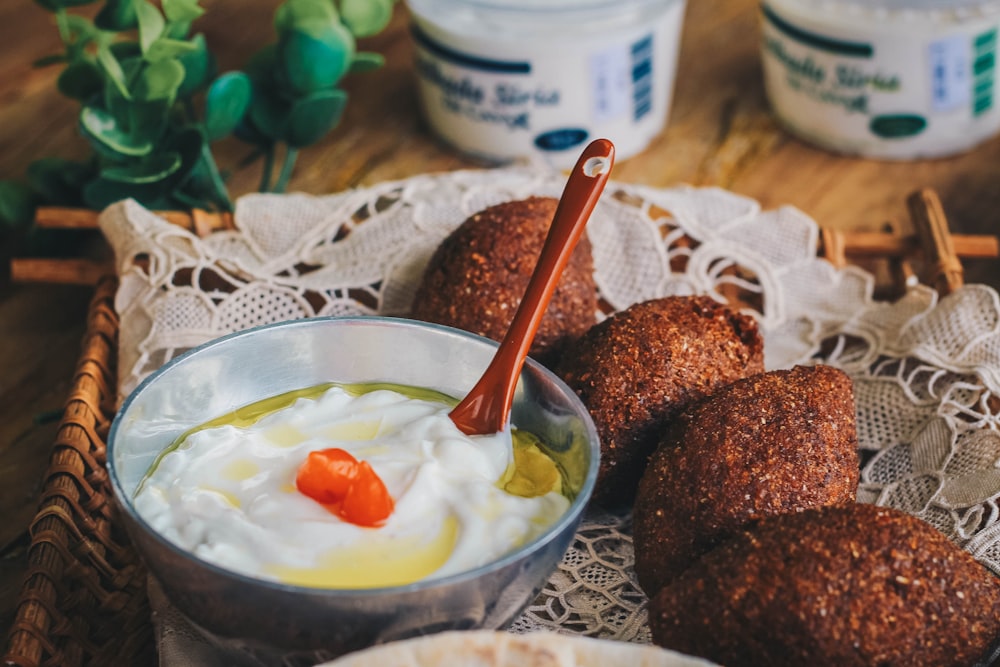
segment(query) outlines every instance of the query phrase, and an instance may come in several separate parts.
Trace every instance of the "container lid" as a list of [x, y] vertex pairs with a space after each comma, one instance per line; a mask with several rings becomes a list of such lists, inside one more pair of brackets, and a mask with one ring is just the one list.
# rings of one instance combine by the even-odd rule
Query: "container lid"
[[665, 4], [660, 0], [452, 0], [451, 4], [495, 11], [511, 11], [535, 13], [546, 13], [550, 12], [569, 13], [600, 11], [647, 5], [651, 6]]
[[665, 10], [684, 0], [406, 0], [410, 8], [427, 19], [444, 24], [457, 24], [473, 21], [491, 21], [497, 26], [517, 23], [531, 30], [543, 30], [597, 22], [610, 22], [616, 24], [626, 22], [641, 22], [653, 16], [662, 14]]
[[795, 6], [801, 8], [816, 9], [838, 14], [855, 14], [869, 16], [927, 18], [939, 18], [943, 20], [959, 20], [1000, 14], [1000, 0], [777, 0], [765, 0], [770, 4]]

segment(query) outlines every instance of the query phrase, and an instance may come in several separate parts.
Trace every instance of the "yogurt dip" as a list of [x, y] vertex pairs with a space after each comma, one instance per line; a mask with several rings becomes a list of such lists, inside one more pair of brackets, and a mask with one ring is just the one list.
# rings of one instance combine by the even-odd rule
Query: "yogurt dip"
[[[569, 508], [553, 463], [538, 450], [529, 434], [508, 431], [488, 436], [465, 436], [447, 417], [453, 402], [432, 391], [381, 386], [326, 385], [265, 400], [191, 430], [160, 456], [134, 497], [135, 510], [162, 536], [207, 561], [244, 574], [295, 585], [329, 588], [367, 588], [392, 586], [459, 573], [495, 560], [540, 535]], [[394, 499], [394, 510], [380, 527], [363, 527], [343, 520], [295, 488], [296, 473], [310, 452], [335, 446], [372, 466]], [[525, 477], [525, 470], [543, 471]]]

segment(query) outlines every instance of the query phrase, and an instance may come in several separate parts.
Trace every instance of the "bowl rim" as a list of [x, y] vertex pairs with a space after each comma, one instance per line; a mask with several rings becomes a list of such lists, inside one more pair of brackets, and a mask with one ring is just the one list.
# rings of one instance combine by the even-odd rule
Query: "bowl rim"
[[114, 464], [117, 437], [122, 419], [132, 404], [153, 382], [188, 359], [236, 338], [259, 335], [270, 329], [359, 323], [383, 326], [424, 328], [454, 337], [465, 338], [495, 350], [500, 345], [496, 341], [455, 327], [401, 317], [380, 315], [314, 316], [313, 317], [268, 323], [225, 334], [195, 346], [174, 357], [147, 375], [125, 399], [115, 414], [108, 432], [105, 465], [118, 507], [143, 529], [145, 534], [177, 556], [196, 563], [201, 567], [243, 584], [261, 586], [279, 592], [303, 595], [354, 598], [373, 598], [389, 594], [407, 594], [435, 588], [452, 586], [499, 571], [535, 553], [577, 524], [591, 497], [597, 478], [600, 455], [600, 442], [596, 427], [588, 410], [576, 393], [552, 371], [530, 357], [525, 359], [525, 366], [530, 366], [559, 387], [572, 403], [576, 403], [590, 443], [594, 443], [589, 452], [587, 473], [579, 491], [567, 510], [540, 535], [501, 557], [480, 566], [450, 575], [426, 578], [407, 584], [374, 588], [329, 588], [295, 585], [257, 577], [225, 567], [199, 557], [169, 540], [152, 527], [134, 507], [133, 498], [124, 492]]

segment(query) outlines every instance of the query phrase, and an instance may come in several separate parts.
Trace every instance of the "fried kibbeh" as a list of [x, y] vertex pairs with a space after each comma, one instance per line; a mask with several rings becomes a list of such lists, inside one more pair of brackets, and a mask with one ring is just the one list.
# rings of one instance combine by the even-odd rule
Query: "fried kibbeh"
[[568, 347], [555, 371], [580, 397], [593, 418], [601, 441], [601, 458], [593, 502], [608, 507], [627, 506], [634, 498], [636, 487], [649, 458], [672, 419], [693, 402], [742, 377], [763, 371], [763, 343], [755, 320], [705, 296], [672, 296], [641, 302], [608, 317]]
[[658, 448], [640, 481], [634, 507], [633, 537], [636, 551], [636, 573], [642, 588], [651, 596], [686, 569], [696, 559], [750, 521], [770, 515], [829, 505], [841, 505], [855, 502], [859, 477], [853, 386], [849, 376], [834, 367], [821, 365], [771, 371], [735, 381], [681, 414]]
[[929, 524], [899, 510], [861, 503], [773, 516], [760, 520], [711, 552], [658, 593], [649, 603], [651, 634], [656, 644], [734, 667], [750, 666], [881, 667], [924, 665], [966, 667], [983, 658], [1000, 633], [1000, 579]]
[[[533, 197], [491, 206], [467, 219], [440, 244], [430, 260], [414, 298], [410, 315], [415, 319], [456, 327], [499, 341], [506, 333], [530, 281], [558, 204], [554, 198]], [[593, 274], [594, 268], [590, 242], [584, 234], [578, 243], [560, 279], [528, 353], [544, 364], [552, 365], [567, 342], [583, 334], [596, 322], [597, 294]]]

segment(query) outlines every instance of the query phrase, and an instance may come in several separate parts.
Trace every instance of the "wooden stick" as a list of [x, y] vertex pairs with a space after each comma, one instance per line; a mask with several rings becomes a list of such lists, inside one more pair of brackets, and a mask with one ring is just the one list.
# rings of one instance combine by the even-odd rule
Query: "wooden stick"
[[891, 281], [898, 297], [904, 295], [909, 288], [915, 285], [919, 282], [910, 262], [902, 257], [889, 258], [888, 269]]
[[87, 229], [97, 228], [97, 213], [88, 209], [53, 207], [40, 207], [35, 211], [34, 223], [38, 226], [44, 228]]
[[[920, 249], [920, 241], [917, 235], [901, 235], [888, 232], [847, 232], [825, 228], [821, 228], [821, 241], [824, 258], [831, 259], [830, 252], [835, 252], [834, 248], [840, 247], [839, 252], [848, 257], [898, 257], [916, 254]], [[995, 258], [1000, 256], [1000, 240], [996, 236], [952, 234], [951, 237], [956, 255], [963, 258]]]
[[845, 267], [848, 263], [847, 258], [847, 245], [845, 241], [846, 234], [838, 231], [826, 228], [820, 228], [820, 235], [821, 246], [823, 255], [830, 263], [839, 268]]
[[[843, 231], [821, 228], [824, 256], [831, 259], [830, 251], [836, 252], [836, 256], [875, 257], [897, 256], [911, 254], [920, 248], [920, 240], [916, 235], [904, 236], [881, 232]], [[197, 209], [190, 213], [179, 211], [156, 211], [157, 214], [173, 224], [184, 227], [203, 237], [215, 231], [235, 228], [231, 214], [210, 212]], [[38, 208], [35, 221], [40, 227], [56, 228], [97, 229], [98, 214], [92, 210], [54, 207]], [[955, 252], [959, 257], [976, 258], [992, 258], [1000, 256], [1000, 240], [996, 236], [951, 234]]]
[[[196, 209], [190, 213], [182, 211], [156, 211], [155, 214], [174, 224], [195, 232], [200, 238], [217, 231], [235, 228], [232, 213], [212, 212]], [[36, 210], [35, 222], [39, 227], [67, 229], [98, 229], [98, 212], [86, 209], [55, 207], [41, 207]]]
[[963, 268], [956, 253], [953, 241], [948, 228], [948, 222], [937, 194], [928, 187], [912, 193], [907, 199], [907, 203], [914, 228], [918, 236], [926, 265], [925, 283], [937, 289], [940, 294], [947, 295], [959, 288], [964, 282]]
[[11, 280], [17, 282], [39, 282], [86, 285], [95, 285], [101, 277], [114, 273], [114, 267], [110, 264], [87, 259], [13, 258], [10, 262]]
[[[887, 258], [891, 260], [902, 260], [919, 252], [923, 244], [920, 236], [894, 234], [889, 227], [886, 231], [872, 232], [844, 231], [820, 228], [820, 252], [836, 266], [843, 267], [849, 263], [848, 258]], [[11, 262], [11, 279], [21, 282], [50, 282], [72, 284], [94, 284], [97, 278], [111, 271], [111, 265], [83, 259], [14, 258]], [[235, 228], [231, 214], [195, 210], [190, 213], [175, 211], [162, 211], [156, 213], [169, 222], [192, 231], [202, 238], [216, 231]], [[70, 229], [97, 229], [98, 212], [73, 208], [43, 207], [36, 211], [36, 222], [40, 227]], [[945, 235], [950, 239], [955, 257], [968, 258], [994, 258], [1000, 256], [1000, 240], [996, 236], [948, 234], [945, 227]], [[903, 273], [898, 278], [910, 279], [912, 272], [908, 265], [898, 265], [895, 270]], [[918, 203], [918, 209], [925, 210], [923, 203]]]
[[[887, 264], [890, 282], [894, 290], [893, 299], [902, 297], [917, 279], [910, 260], [912, 253], [896, 255], [888, 255]], [[883, 225], [883, 232], [896, 237], [900, 237], [898, 221], [890, 220]], [[914, 251], [918, 248], [919, 244], [915, 237], [910, 237], [913, 242]]]

